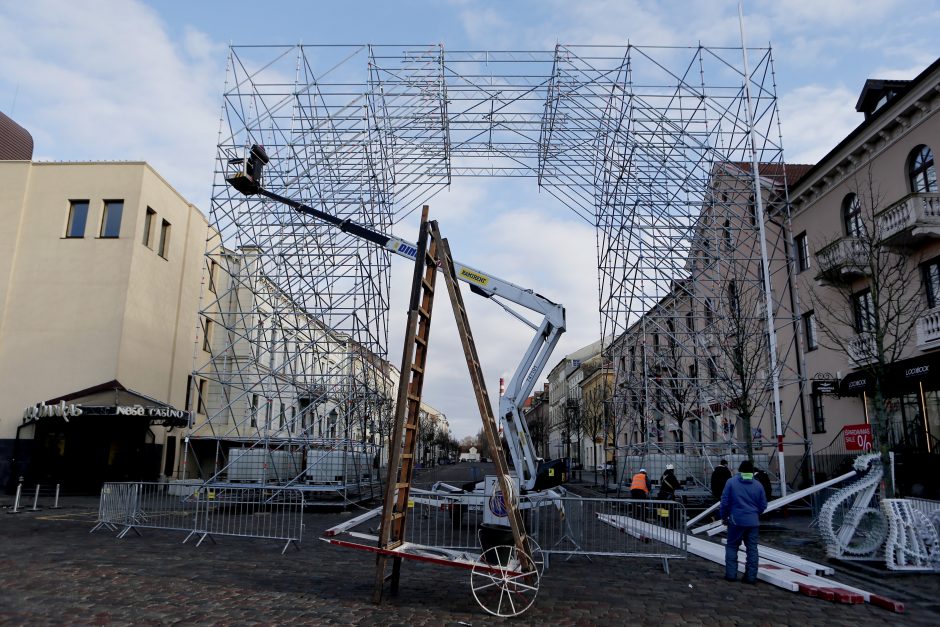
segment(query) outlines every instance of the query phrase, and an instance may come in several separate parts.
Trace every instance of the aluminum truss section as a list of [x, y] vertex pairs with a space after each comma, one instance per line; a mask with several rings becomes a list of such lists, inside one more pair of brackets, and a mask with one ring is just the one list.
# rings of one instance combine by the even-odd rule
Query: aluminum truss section
[[[558, 45], [543, 51], [446, 51], [438, 45], [232, 47], [223, 108], [211, 221], [218, 234], [207, 247], [207, 268], [222, 267], [232, 281], [218, 291], [204, 290], [203, 325], [223, 330], [210, 340], [211, 355], [197, 354], [196, 381], [207, 381], [206, 406], [193, 437], [218, 450], [213, 472], [224, 472], [224, 443], [237, 436], [264, 450], [329, 435], [316, 425], [331, 422], [361, 426], [335, 430], [338, 440], [371, 439], [376, 408], [386, 406], [395, 385], [385, 365], [389, 261], [382, 252], [262, 199], [237, 197], [222, 180], [227, 160], [243, 158], [251, 143], [263, 144], [271, 159], [265, 184], [271, 190], [387, 232], [459, 177], [530, 178], [597, 230], [600, 336], [617, 338], [606, 350], [618, 382], [608, 429], [607, 444], [684, 454], [746, 446], [745, 420], [733, 410], [748, 401], [750, 426], [768, 443], [776, 436], [804, 444], [800, 394], [785, 395], [783, 433], [775, 433], [768, 401], [769, 364], [759, 216], [752, 217], [754, 204], [766, 206], [765, 234], [773, 319], [778, 331], [778, 376], [781, 386], [801, 385], [795, 294], [790, 289], [787, 258], [787, 170], [783, 162], [770, 49], [749, 49], [752, 70], [744, 73], [741, 48]], [[255, 395], [297, 410], [299, 428], [266, 430], [253, 405]], [[760, 165], [758, 178], [751, 164], [752, 146]], [[752, 108], [744, 96], [745, 73], [749, 82]]]

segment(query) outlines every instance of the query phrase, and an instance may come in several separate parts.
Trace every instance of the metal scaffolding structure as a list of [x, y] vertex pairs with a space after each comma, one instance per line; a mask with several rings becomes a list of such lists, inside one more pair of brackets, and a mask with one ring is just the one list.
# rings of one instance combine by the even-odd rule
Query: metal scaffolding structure
[[[748, 49], [753, 68], [745, 73], [741, 48], [559, 45], [548, 51], [445, 51], [441, 45], [296, 46], [231, 46], [209, 222], [217, 234], [207, 243], [207, 278], [201, 314], [206, 353], [197, 353], [193, 390], [201, 408], [188, 445], [204, 477], [231, 478], [232, 450], [289, 451], [293, 476], [273, 478], [286, 482], [310, 481], [310, 450], [329, 451], [380, 441], [398, 375], [387, 364], [389, 261], [386, 252], [264, 199], [240, 195], [223, 181], [230, 161], [243, 159], [251, 144], [262, 144], [271, 159], [264, 184], [274, 192], [387, 232], [459, 177], [529, 177], [575, 215], [596, 227], [601, 337], [615, 338], [604, 352], [617, 375], [611, 400], [611, 444], [663, 449], [669, 427], [665, 399], [693, 398], [676, 412], [679, 427], [701, 424], [691, 440], [729, 444], [742, 440], [724, 425], [746, 389], [731, 376], [736, 355], [743, 354], [755, 383], [753, 428], [775, 431], [766, 395], [772, 371], [783, 385], [800, 381], [797, 333], [781, 333], [779, 368], [769, 367], [761, 238], [766, 239], [774, 321], [781, 331], [791, 328], [793, 307], [786, 258], [788, 203], [770, 48]], [[805, 437], [790, 424], [800, 408], [786, 407], [781, 435]], [[727, 343], [737, 333], [737, 349]]]

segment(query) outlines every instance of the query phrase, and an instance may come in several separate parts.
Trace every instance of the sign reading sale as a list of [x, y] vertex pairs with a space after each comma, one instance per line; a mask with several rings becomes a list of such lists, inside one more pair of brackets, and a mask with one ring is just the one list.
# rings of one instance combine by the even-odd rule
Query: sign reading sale
[[867, 451], [872, 449], [872, 433], [870, 424], [861, 424], [857, 425], [846, 425], [843, 430], [845, 447], [847, 451]]

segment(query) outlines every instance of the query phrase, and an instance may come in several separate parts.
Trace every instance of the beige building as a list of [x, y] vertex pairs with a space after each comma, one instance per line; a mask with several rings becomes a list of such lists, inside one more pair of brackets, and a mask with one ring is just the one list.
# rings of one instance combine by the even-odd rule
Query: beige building
[[26, 160], [0, 161], [0, 466], [0, 485], [9, 486], [21, 475], [27, 482], [62, 483], [63, 490], [95, 490], [102, 480], [155, 479], [162, 473], [166, 432], [187, 423], [188, 380], [198, 342], [195, 316], [200, 296], [202, 259], [208, 230], [206, 218], [145, 162], [41, 163]]
[[[813, 410], [813, 448], [818, 452], [817, 473], [832, 473], [828, 460], [845, 450], [841, 430], [847, 425], [873, 423], [875, 435], [907, 461], [935, 453], [940, 435], [940, 237], [940, 205], [934, 156], [940, 147], [940, 59], [912, 80], [867, 80], [856, 106], [865, 119], [791, 189], [795, 268], [802, 300], [801, 322], [808, 378], [813, 382], [807, 394]], [[899, 479], [901, 490], [916, 488], [906, 478]], [[936, 475], [918, 465], [915, 474]], [[883, 404], [884, 416], [879, 416], [878, 404]]]

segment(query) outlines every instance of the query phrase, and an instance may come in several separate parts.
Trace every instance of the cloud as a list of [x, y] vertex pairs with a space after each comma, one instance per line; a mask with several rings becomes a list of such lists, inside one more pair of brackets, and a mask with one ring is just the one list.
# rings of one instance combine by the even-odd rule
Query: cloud
[[13, 117], [35, 136], [37, 159], [49, 154], [60, 160], [147, 160], [189, 200], [207, 212], [218, 119], [218, 95], [223, 84], [225, 48], [194, 28], [172, 34], [154, 10], [136, 1], [68, 3], [41, 0], [28, 3], [5, 3], [0, 10], [0, 86], [19, 93]]
[[800, 87], [788, 92], [780, 101], [780, 115], [787, 161], [791, 163], [815, 163], [831, 150], [863, 120], [862, 116], [853, 109], [858, 94], [843, 87], [833, 87], [813, 84]]

